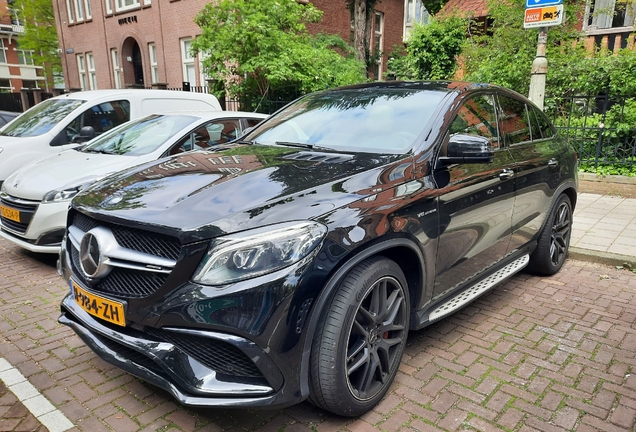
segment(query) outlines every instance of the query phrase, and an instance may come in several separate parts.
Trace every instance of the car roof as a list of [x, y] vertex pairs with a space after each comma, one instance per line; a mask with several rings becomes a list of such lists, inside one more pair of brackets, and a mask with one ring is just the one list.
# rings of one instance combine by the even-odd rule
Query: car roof
[[235, 118], [253, 118], [264, 119], [270, 116], [268, 115], [254, 112], [234, 111], [196, 111], [181, 110], [177, 111], [165, 112], [165, 111], [149, 114], [150, 115], [188, 115], [198, 117], [202, 119]]
[[376, 82], [360, 84], [342, 87], [326, 91], [331, 92], [335, 92], [343, 90], [378, 89], [396, 89], [413, 90], [430, 91], [463, 93], [472, 91], [489, 89], [494, 90], [500, 90], [502, 87], [490, 84], [470, 82], [460, 81], [385, 81], [381, 82]]

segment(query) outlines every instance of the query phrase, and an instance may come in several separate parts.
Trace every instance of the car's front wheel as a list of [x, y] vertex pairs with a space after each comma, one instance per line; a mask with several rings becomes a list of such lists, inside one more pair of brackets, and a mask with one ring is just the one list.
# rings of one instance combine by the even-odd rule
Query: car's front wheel
[[409, 299], [407, 283], [401, 268], [393, 261], [383, 257], [372, 257], [362, 262], [352, 269], [341, 283], [329, 307], [321, 321], [312, 347], [311, 392], [310, 400], [315, 404], [335, 414], [346, 416], [358, 416], [368, 411], [381, 400], [389, 388], [397, 372], [404, 350], [407, 338], [409, 317]]
[[572, 226], [572, 207], [570, 199], [567, 195], [563, 194], [557, 200], [539, 237], [537, 247], [530, 258], [529, 269], [536, 273], [544, 275], [552, 275], [558, 272], [564, 264], [569, 248]]

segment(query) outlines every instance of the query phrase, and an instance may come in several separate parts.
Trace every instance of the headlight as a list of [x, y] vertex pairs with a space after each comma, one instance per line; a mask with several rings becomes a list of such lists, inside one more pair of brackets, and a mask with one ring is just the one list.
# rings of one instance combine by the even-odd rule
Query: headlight
[[54, 190], [47, 193], [44, 197], [42, 202], [45, 203], [66, 201], [71, 199], [81, 190], [80, 187], [72, 187], [74, 188], [69, 188], [62, 190]]
[[50, 191], [44, 195], [42, 202], [45, 203], [56, 202], [60, 202], [67, 201], [71, 199], [81, 191], [93, 183], [99, 178], [92, 176], [78, 181], [80, 184], [75, 183], [73, 186], [67, 185], [62, 188], [55, 190]]
[[307, 221], [280, 224], [248, 231], [216, 239], [195, 273], [192, 282], [208, 285], [221, 285], [239, 281], [270, 273], [293, 264], [299, 261], [311, 253], [320, 244], [328, 229], [322, 224]]

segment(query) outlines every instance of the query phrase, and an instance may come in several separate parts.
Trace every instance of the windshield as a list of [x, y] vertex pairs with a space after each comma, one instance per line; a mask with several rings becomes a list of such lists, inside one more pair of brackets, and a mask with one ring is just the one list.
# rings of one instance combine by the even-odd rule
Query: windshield
[[19, 116], [2, 131], [0, 135], [16, 137], [29, 137], [41, 135], [47, 132], [64, 119], [67, 115], [85, 102], [84, 100], [72, 99], [49, 99], [38, 104], [31, 109]]
[[197, 121], [198, 117], [186, 115], [151, 115], [125, 124], [92, 140], [88, 145], [82, 148], [82, 152], [111, 154], [135, 156], [151, 153], [159, 148], [169, 139], [189, 125]]
[[398, 154], [407, 152], [428, 122], [446, 93], [442, 92], [411, 89], [381, 88], [366, 88], [324, 92], [309, 95], [287, 107], [251, 134], [247, 136], [246, 140], [265, 145], [286, 145], [304, 147], [325, 148], [339, 151]]

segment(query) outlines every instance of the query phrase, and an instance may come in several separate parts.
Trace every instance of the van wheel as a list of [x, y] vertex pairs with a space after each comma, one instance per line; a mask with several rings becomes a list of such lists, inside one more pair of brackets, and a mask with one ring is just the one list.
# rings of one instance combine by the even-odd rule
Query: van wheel
[[409, 298], [406, 280], [400, 267], [393, 261], [383, 257], [372, 257], [355, 266], [343, 280], [320, 323], [312, 346], [311, 367], [311, 401], [318, 406], [333, 413], [344, 416], [358, 416], [368, 411], [380, 401], [389, 388], [397, 372], [406, 345], [409, 319]]
[[568, 195], [562, 194], [551, 211], [539, 237], [537, 247], [530, 257], [529, 270], [535, 273], [543, 275], [552, 275], [558, 272], [564, 264], [569, 249], [572, 226], [572, 207]]

